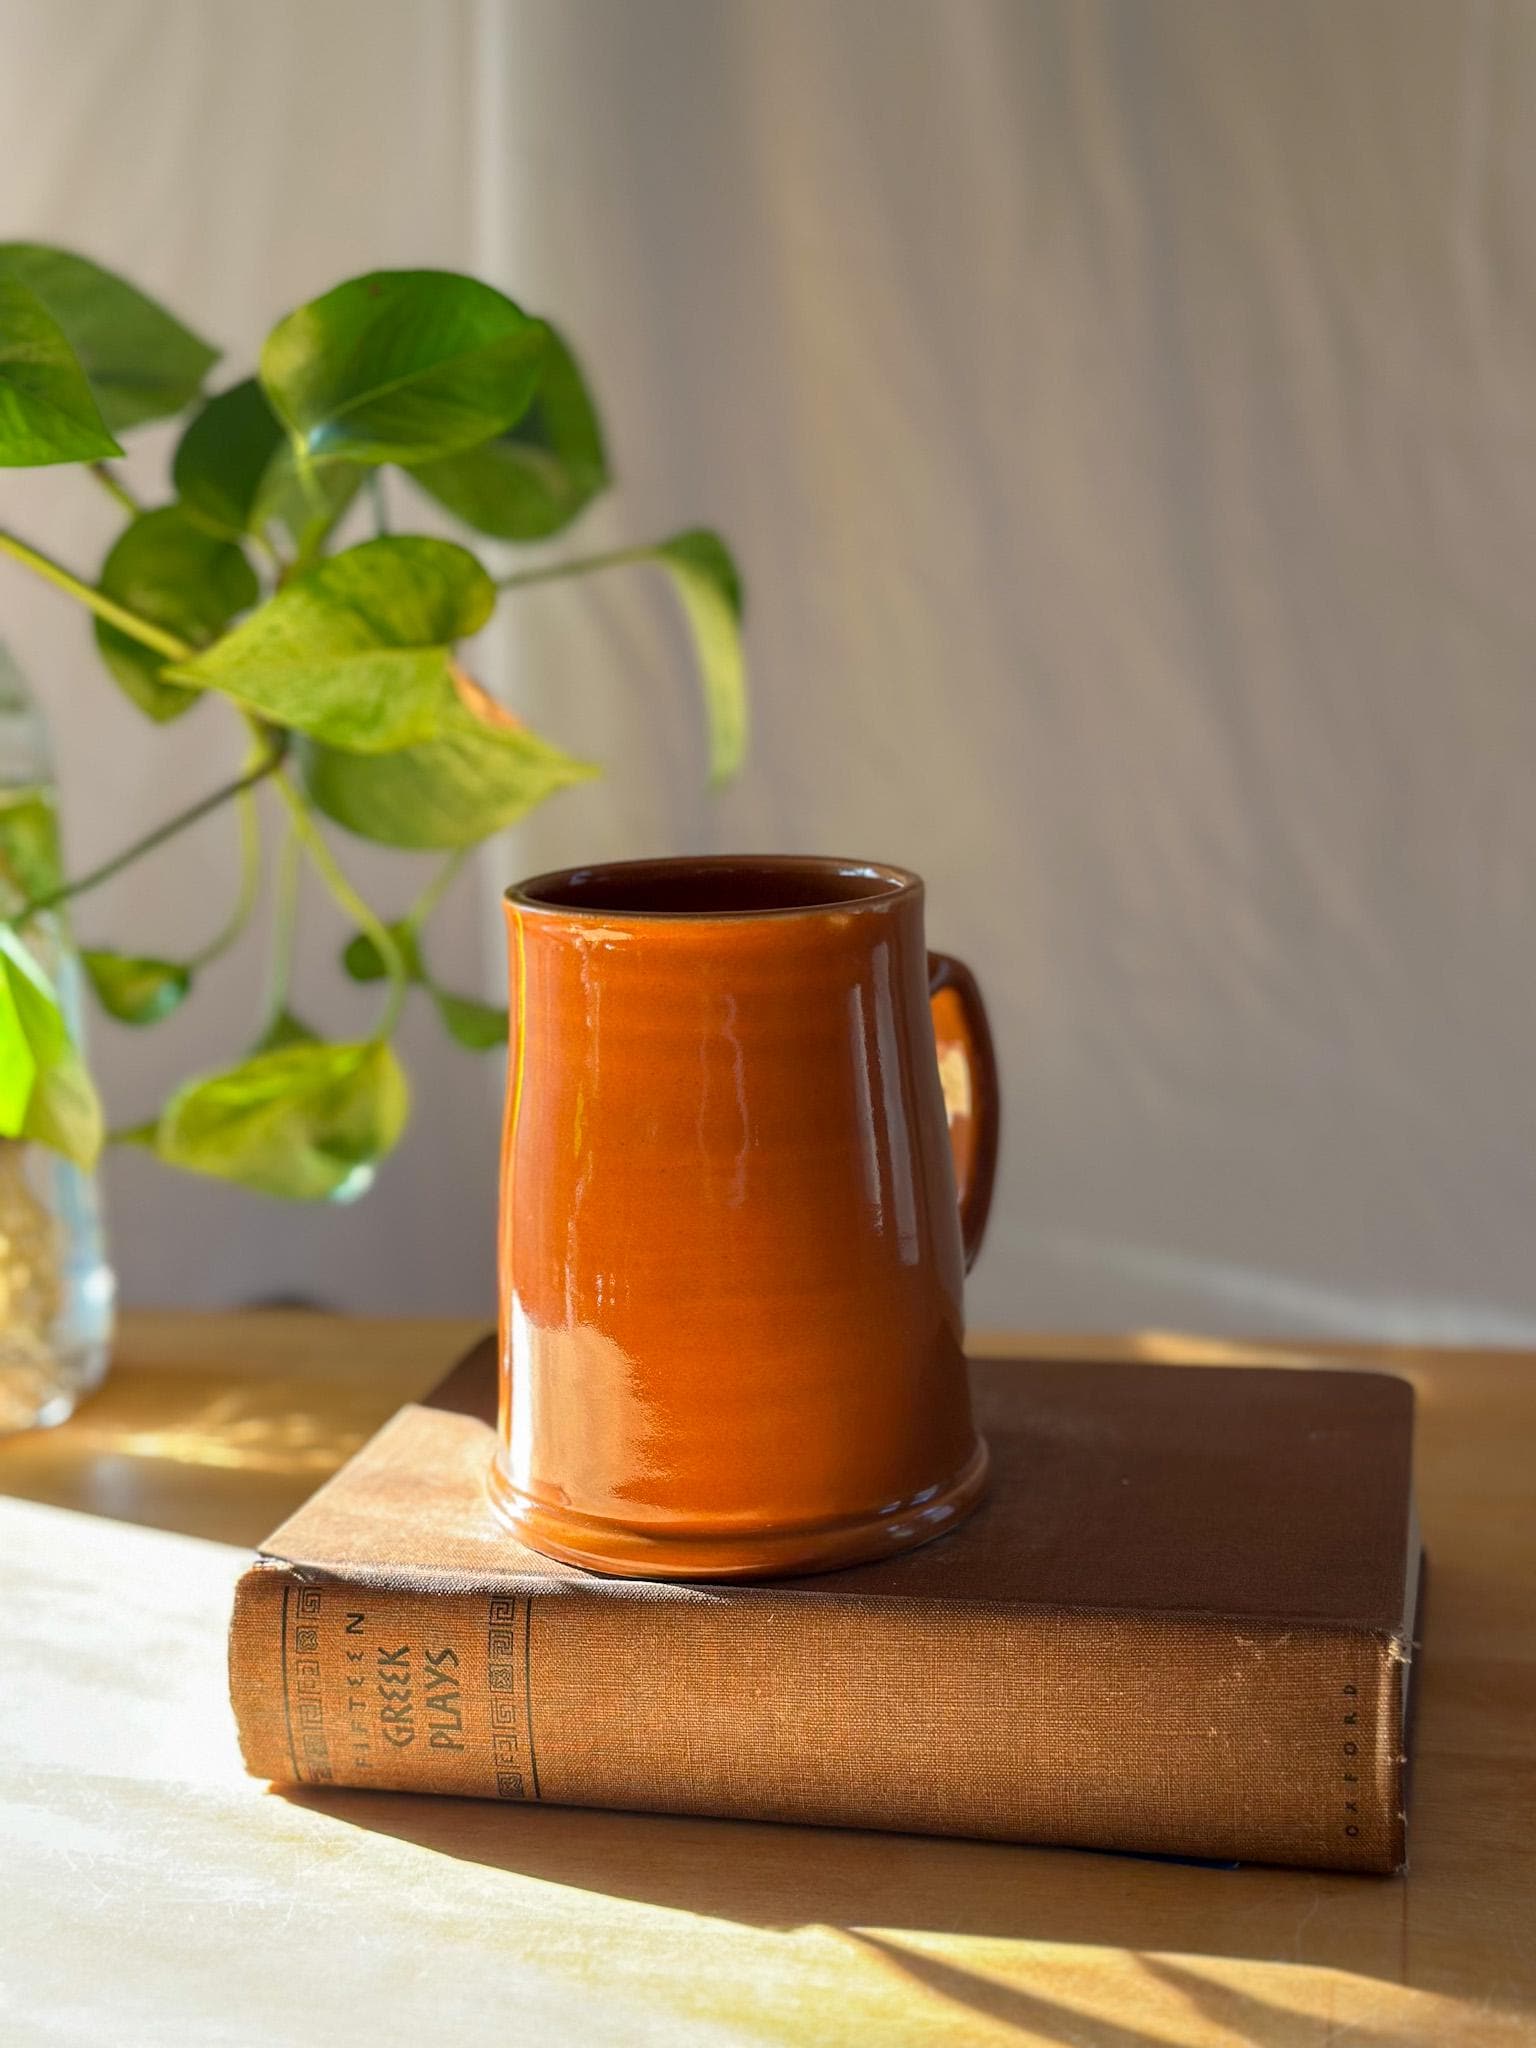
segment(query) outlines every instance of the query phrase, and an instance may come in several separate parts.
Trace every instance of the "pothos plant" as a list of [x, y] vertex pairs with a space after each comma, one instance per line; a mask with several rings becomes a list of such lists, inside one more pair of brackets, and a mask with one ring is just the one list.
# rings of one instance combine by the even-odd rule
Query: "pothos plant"
[[[725, 544], [703, 529], [606, 553], [512, 569], [440, 537], [389, 530], [384, 473], [492, 543], [543, 543], [566, 529], [610, 481], [597, 412], [573, 351], [557, 330], [481, 280], [439, 271], [382, 272], [351, 279], [281, 319], [265, 340], [256, 375], [206, 394], [217, 352], [122, 278], [60, 248], [0, 244], [0, 465], [74, 464], [118, 502], [127, 520], [94, 579], [69, 569], [14, 533], [0, 530], [0, 550], [86, 607], [105, 672], [147, 718], [164, 724], [213, 703], [245, 728], [245, 769], [83, 876], [62, 875], [49, 815], [20, 804], [0, 814], [0, 870], [12, 884], [0, 931], [0, 1137], [29, 1139], [89, 1165], [102, 1143], [102, 1111], [38, 952], [44, 917], [226, 804], [238, 810], [244, 849], [239, 897], [219, 937], [188, 959], [88, 947], [82, 958], [98, 1000], [121, 1023], [149, 1026], [182, 1004], [202, 967], [239, 935], [264, 885], [258, 788], [276, 791], [287, 829], [274, 880], [274, 955], [261, 1027], [228, 1066], [187, 1081], [151, 1120], [116, 1133], [173, 1165], [293, 1199], [345, 1198], [361, 1192], [406, 1125], [409, 1088], [390, 1040], [409, 991], [422, 990], [455, 1040], [474, 1049], [502, 1041], [505, 1013], [439, 987], [427, 964], [422, 929], [467, 851], [553, 793], [598, 772], [532, 732], [479, 686], [455, 650], [488, 622], [502, 592], [543, 580], [650, 563], [671, 578], [697, 650], [715, 779], [736, 770], [746, 738], [740, 582]], [[299, 1020], [287, 990], [295, 889], [306, 864], [357, 927], [342, 960], [353, 979], [382, 984], [375, 1028], [363, 1039], [327, 1042]], [[388, 918], [358, 893], [325, 826], [371, 841], [445, 857], [409, 908]], [[163, 502], [143, 505], [112, 466], [130, 429], [185, 413]], [[353, 505], [374, 517], [374, 537], [336, 545]]]

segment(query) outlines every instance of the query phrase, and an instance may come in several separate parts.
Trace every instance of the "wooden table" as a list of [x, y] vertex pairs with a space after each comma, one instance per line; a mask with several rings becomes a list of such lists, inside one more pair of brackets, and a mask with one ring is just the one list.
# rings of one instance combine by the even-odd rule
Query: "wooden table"
[[[223, 1640], [229, 1589], [243, 1554], [402, 1400], [431, 1382], [474, 1326], [266, 1315], [127, 1319], [115, 1373], [104, 1391], [59, 1432], [0, 1444], [0, 1890], [0, 2041], [116, 2048], [145, 2044], [572, 2044], [957, 2043], [1507, 2043], [1536, 2038], [1536, 1356], [1351, 1350], [1413, 1379], [1420, 1395], [1420, 1495], [1434, 1572], [1413, 1807], [1413, 1873], [1405, 1882], [1256, 1869], [1226, 1871], [1080, 1853], [728, 1823], [344, 1793], [300, 1803], [242, 1777], [224, 1695]], [[1013, 1339], [987, 1347], [1071, 1355], [1315, 1362], [1315, 1355], [1150, 1336], [1114, 1342]]]

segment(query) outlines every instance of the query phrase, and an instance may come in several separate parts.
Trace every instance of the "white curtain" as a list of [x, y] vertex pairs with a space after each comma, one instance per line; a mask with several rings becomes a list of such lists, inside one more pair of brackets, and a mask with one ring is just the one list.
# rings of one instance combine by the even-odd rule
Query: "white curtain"
[[[514, 871], [600, 854], [745, 846], [871, 853], [929, 875], [933, 941], [972, 960], [990, 994], [1008, 1094], [1000, 1199], [971, 1300], [976, 1321], [1526, 1340], [1536, 1331], [1536, 1055], [1532, 1055], [1536, 589], [1527, 563], [1536, 522], [1536, 14], [1524, 6], [1360, 0], [481, 0], [289, 0], [263, 5], [6, 0], [0, 114], [11, 142], [3, 232], [71, 241], [141, 277], [245, 357], [272, 315], [342, 273], [398, 261], [472, 265], [569, 329], [604, 396], [620, 487], [571, 541], [582, 549], [712, 521], [736, 543], [749, 580], [756, 728], [750, 771], [723, 799], [706, 798], [684, 646], [663, 594], [638, 571], [526, 595], [482, 655], [484, 669], [540, 725], [612, 772], [536, 814], [454, 898], [440, 941], [444, 972], [491, 988], [501, 968], [495, 893]], [[394, 1309], [486, 1303], [498, 1068], [439, 1048], [424, 1017], [407, 1044], [420, 1083], [416, 1130], [377, 1192], [353, 1212], [289, 1213], [125, 1161], [111, 1170], [118, 1252], [135, 1298], [222, 1300], [281, 1290]], [[54, 710], [76, 859], [88, 860], [217, 769], [192, 725], [150, 734], [96, 682], [79, 623], [5, 572], [0, 619]], [[233, 848], [210, 826], [192, 867], [170, 859], [102, 893], [84, 928], [163, 947], [214, 921], [209, 881], [232, 885]], [[258, 967], [243, 958], [158, 1037], [97, 1031], [97, 1052], [124, 1112], [237, 1028]], [[0, 515], [88, 564], [112, 526], [75, 478], [4, 479]], [[334, 1023], [355, 1013], [326, 966], [336, 931], [315, 912], [303, 963], [312, 1009]], [[407, 893], [397, 861], [352, 854], [385, 902]]]
[[[480, 266], [477, 23], [469, 7], [384, 0], [0, 0], [0, 129], [7, 141], [0, 235], [64, 242], [125, 272], [229, 351], [220, 375], [245, 376], [274, 317], [346, 275], [382, 265]], [[415, 1123], [372, 1195], [352, 1208], [315, 1211], [176, 1176], [134, 1153], [114, 1157], [106, 1172], [112, 1244], [128, 1301], [214, 1304], [293, 1296], [363, 1309], [487, 1309], [492, 1297], [496, 1062], [456, 1051], [413, 1005], [402, 1046], [416, 1084]], [[238, 767], [239, 731], [211, 705], [169, 728], [151, 729], [99, 673], [88, 629], [68, 601], [0, 562], [0, 635], [16, 650], [52, 716], [71, 866], [86, 868]], [[99, 1023], [91, 1047], [115, 1120], [135, 1122], [192, 1070], [238, 1057], [260, 1012], [263, 933], [208, 973], [184, 1012], [147, 1033]], [[76, 918], [85, 939], [183, 955], [214, 932], [235, 896], [238, 844], [227, 813], [89, 897]], [[121, 518], [79, 472], [0, 472], [0, 519], [91, 574]], [[345, 928], [314, 889], [305, 896], [295, 1006], [335, 1033], [363, 1028], [376, 1005], [344, 982], [335, 961]], [[451, 897], [433, 934], [446, 982], [493, 989], [497, 972], [472, 878]], [[342, 857], [385, 909], [402, 908], [418, 884], [414, 863], [350, 843]], [[163, 494], [171, 430], [137, 436], [130, 474], [147, 500]]]

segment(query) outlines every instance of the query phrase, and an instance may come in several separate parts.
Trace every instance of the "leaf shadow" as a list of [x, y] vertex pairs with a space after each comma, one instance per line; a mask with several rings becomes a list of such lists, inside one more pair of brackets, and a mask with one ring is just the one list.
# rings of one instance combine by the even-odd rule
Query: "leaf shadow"
[[[873, 1934], [856, 1933], [853, 1938], [929, 1991], [982, 2017], [1025, 2034], [1028, 2038], [1076, 2045], [1084, 2040], [1085, 2016], [1033, 1991], [1003, 1984], [942, 1959], [918, 1953]], [[1094, 2014], [1091, 2021], [1094, 2048], [1166, 2048], [1167, 2037]]]

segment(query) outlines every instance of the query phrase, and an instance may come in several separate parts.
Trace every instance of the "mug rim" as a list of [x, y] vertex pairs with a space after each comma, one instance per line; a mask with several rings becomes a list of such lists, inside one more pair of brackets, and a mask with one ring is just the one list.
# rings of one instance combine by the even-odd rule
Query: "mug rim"
[[[873, 912], [923, 892], [923, 881], [915, 872], [886, 862], [833, 856], [742, 853], [672, 856], [576, 864], [525, 878], [504, 890], [504, 902], [524, 913], [597, 922], [637, 921], [694, 925], [753, 922], [798, 917]], [[830, 887], [826, 899], [731, 909], [689, 909], [551, 900], [544, 892], [565, 885], [614, 879], [632, 882], [725, 873], [730, 870], [789, 873], [802, 878], [825, 875]], [[858, 894], [836, 894], [831, 887], [838, 878], [872, 880], [884, 885]]]

